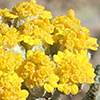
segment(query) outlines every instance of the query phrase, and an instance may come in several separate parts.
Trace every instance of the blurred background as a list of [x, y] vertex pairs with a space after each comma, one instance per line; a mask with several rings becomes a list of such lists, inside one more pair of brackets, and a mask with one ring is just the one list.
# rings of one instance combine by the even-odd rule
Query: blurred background
[[[57, 16], [63, 15], [67, 15], [67, 13], [69, 9], [73, 9], [76, 13], [76, 17], [80, 19], [81, 21], [82, 26], [89, 28], [91, 36], [98, 38], [98, 42], [100, 45], [100, 0], [37, 0], [38, 4], [45, 6], [45, 9], [51, 11], [54, 19]], [[28, 1], [26, 0], [0, 0], [0, 8], [5, 9], [3, 8], [8, 8], [10, 9], [19, 2], [22, 1]], [[90, 85], [85, 85], [81, 92], [75, 96], [66, 96], [61, 100], [82, 100], [82, 98], [83, 98], [86, 91], [88, 90], [89, 86]], [[92, 57], [90, 62], [93, 64], [93, 68], [94, 67], [98, 64], [100, 64], [100, 49], [97, 50], [99, 51], [89, 51], [92, 53]], [[30, 98], [29, 100], [31, 100]]]

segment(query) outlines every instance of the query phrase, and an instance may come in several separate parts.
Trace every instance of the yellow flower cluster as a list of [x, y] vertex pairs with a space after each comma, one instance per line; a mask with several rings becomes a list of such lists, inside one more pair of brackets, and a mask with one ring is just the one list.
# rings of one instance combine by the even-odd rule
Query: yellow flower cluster
[[88, 83], [93, 83], [95, 75], [94, 70], [91, 63], [89, 63], [88, 53], [88, 49], [95, 50], [97, 50], [98, 45], [97, 43], [97, 39], [90, 36], [89, 31], [86, 27], [82, 27], [80, 21], [80, 20], [75, 17], [75, 13], [72, 9], [68, 12], [67, 16], [59, 16], [54, 19], [51, 22], [50, 20], [52, 17], [51, 12], [44, 10], [46, 9], [42, 6], [37, 4], [35, 0], [30, 0], [29, 2], [25, 1], [26, 2], [20, 2], [15, 6], [13, 8], [11, 13], [8, 9], [0, 9], [0, 100], [26, 100], [28, 93], [26, 90], [21, 90], [22, 85], [22, 82], [25, 82], [26, 86], [31, 89], [33, 88], [33, 89], [38, 87], [43, 88], [48, 92], [52, 93], [53, 95], [53, 91], [57, 89], [62, 92], [63, 92], [68, 95], [69, 94], [77, 94], [79, 90], [78, 86], [79, 84]]
[[86, 27], [82, 27], [80, 21], [80, 20], [75, 17], [75, 12], [71, 9], [70, 9], [67, 16], [63, 15], [64, 16], [59, 16], [52, 20], [52, 24], [55, 26], [54, 33], [52, 33], [56, 36], [54, 37], [55, 43], [58, 43], [64, 46], [65, 47], [67, 48], [65, 49], [72, 50], [82, 50], [80, 49], [87, 50], [85, 49], [97, 50], [98, 45], [97, 43], [97, 39], [92, 37], [90, 37], [89, 31]]
[[92, 64], [89, 63], [89, 58], [88, 60], [87, 54], [86, 52], [82, 50], [78, 53], [74, 53], [69, 51], [70, 50], [65, 50], [64, 52], [58, 51], [58, 54], [53, 56], [54, 57], [54, 61], [57, 63], [57, 67], [55, 71], [56, 75], [58, 75], [60, 80], [59, 81], [58, 90], [65, 93], [66, 94], [77, 94], [78, 92], [78, 84], [89, 83], [93, 83], [94, 81], [95, 74], [94, 73], [94, 68], [92, 68]]
[[[79, 84], [88, 83], [94, 83], [94, 76], [95, 78], [94, 68], [92, 68], [92, 64], [90, 63], [89, 62], [88, 54], [87, 50], [89, 49], [93, 50], [97, 50], [99, 45], [97, 43], [97, 39], [90, 36], [89, 31], [86, 27], [82, 27], [81, 24], [80, 20], [75, 17], [75, 12], [71, 9], [70, 9], [66, 17], [64, 14], [63, 16], [59, 16], [52, 20], [52, 24], [55, 26], [53, 34], [54, 35], [53, 37], [54, 41], [57, 45], [59, 44], [61, 45], [63, 49], [58, 49], [57, 51], [57, 55], [55, 55], [53, 56], [55, 63], [56, 61], [57, 67], [55, 70], [55, 74], [59, 76], [59, 78], [58, 87], [57, 87], [59, 91], [63, 92], [68, 95], [69, 94], [77, 94], [79, 90], [78, 86]], [[62, 51], [59, 51], [60, 50]]]
[[20, 33], [18, 33], [16, 28], [12, 28], [7, 25], [8, 24], [2, 23], [0, 26], [0, 46], [3, 46], [3, 48], [10, 48], [16, 45], [17, 45], [18, 39], [17, 39], [19, 34]]
[[2, 73], [0, 70], [0, 96], [0, 100], [26, 100], [27, 96], [28, 96], [28, 92], [25, 90], [21, 90], [21, 85], [23, 84], [21, 84], [23, 81], [21, 78], [20, 79], [16, 73], [11, 74], [7, 74], [5, 73], [1, 74]]
[[53, 32], [54, 26], [49, 23], [51, 22], [47, 19], [43, 19], [45, 20], [37, 20], [27, 21], [24, 23], [22, 25], [19, 29], [19, 33], [20, 33], [18, 40], [20, 41], [18, 42], [23, 41], [28, 44], [31, 45], [38, 45], [42, 42], [44, 42], [48, 44], [53, 44], [54, 40], [53, 42], [53, 36], [50, 34]]
[[13, 54], [13, 52], [11, 51], [5, 51], [2, 49], [0, 49], [0, 71], [4, 71], [2, 72], [10, 74], [13, 73], [16, 69], [18, 67], [22, 64], [22, 61], [23, 59], [21, 54]]
[[25, 81], [25, 82], [28, 87], [29, 88], [33, 88], [38, 86], [40, 87], [44, 87], [45, 90], [49, 92], [53, 92], [55, 90], [53, 89], [57, 87], [57, 83], [59, 79], [57, 75], [54, 74], [55, 64], [52, 60], [51, 62], [49, 56], [45, 55], [44, 51], [40, 51], [38, 50], [34, 52], [33, 52], [29, 50], [27, 53], [27, 58], [23, 63], [17, 70], [18, 75], [22, 77]]
[[15, 72], [15, 71], [22, 63], [23, 57], [22, 59], [21, 54], [16, 54], [14, 55], [12, 51], [5, 51], [2, 49], [0, 49], [0, 100], [26, 100], [27, 96], [28, 96], [28, 92], [25, 90], [21, 90], [21, 88], [22, 82], [25, 80], [21, 80], [23, 79], [19, 77]]
[[19, 18], [25, 19], [26, 18], [30, 20], [33, 19], [31, 20], [36, 19], [46, 19], [44, 18], [51, 19], [52, 17], [51, 12], [44, 10], [44, 7], [40, 5], [36, 4], [37, 3], [33, 0], [30, 0], [30, 2], [25, 1], [27, 2], [20, 2], [14, 7], [13, 8], [13, 13], [18, 16], [19, 16]]
[[7, 21], [4, 19], [8, 18], [12, 18], [10, 19], [14, 18], [14, 19], [18, 17], [18, 16], [13, 14], [9, 11], [10, 10], [6, 8], [4, 9], [0, 9], [0, 16], [3, 18], [1, 18], [3, 22]]

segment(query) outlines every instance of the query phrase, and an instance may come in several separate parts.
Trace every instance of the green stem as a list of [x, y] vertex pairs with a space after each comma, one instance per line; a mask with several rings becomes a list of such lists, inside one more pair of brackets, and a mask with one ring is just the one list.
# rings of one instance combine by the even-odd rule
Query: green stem
[[88, 91], [85, 95], [85, 97], [81, 100], [100, 100], [100, 65], [97, 65], [95, 71], [96, 75], [95, 79], [95, 83], [91, 85], [89, 90]]

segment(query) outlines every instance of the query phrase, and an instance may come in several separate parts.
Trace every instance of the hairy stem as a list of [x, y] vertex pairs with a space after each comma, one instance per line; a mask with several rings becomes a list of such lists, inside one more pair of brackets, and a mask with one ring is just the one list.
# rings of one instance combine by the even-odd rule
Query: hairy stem
[[100, 65], [97, 65], [95, 71], [96, 75], [95, 79], [95, 83], [91, 85], [89, 90], [88, 91], [85, 95], [85, 97], [81, 100], [100, 100]]

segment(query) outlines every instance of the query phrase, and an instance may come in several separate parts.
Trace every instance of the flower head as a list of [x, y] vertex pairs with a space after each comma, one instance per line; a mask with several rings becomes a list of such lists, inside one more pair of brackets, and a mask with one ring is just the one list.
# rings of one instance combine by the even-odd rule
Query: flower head
[[[94, 76], [95, 78], [94, 68], [92, 68], [92, 64], [89, 62], [88, 53], [88, 49], [95, 50], [97, 50], [98, 45], [97, 43], [97, 39], [90, 36], [89, 31], [86, 27], [82, 27], [81, 24], [80, 20], [75, 17], [75, 13], [71, 8], [69, 11], [67, 15], [59, 16], [52, 20], [53, 21], [49, 20], [52, 18], [51, 12], [45, 10], [44, 6], [38, 5], [36, 1], [37, 0], [30, 0], [29, 2], [25, 1], [26, 2], [20, 2], [15, 6], [13, 7], [12, 11], [9, 11], [9, 9], [0, 9], [0, 100], [26, 100], [28, 93], [26, 90], [22, 90], [22, 83], [24, 83], [28, 87], [30, 91], [33, 90], [34, 94], [39, 94], [39, 92], [43, 93], [37, 97], [43, 96], [44, 91], [49, 92], [53, 94], [54, 90], [58, 89], [61, 92], [63, 92], [68, 95], [70, 94], [74, 95], [78, 93], [79, 89], [78, 85], [86, 83], [94, 83]], [[40, 91], [35, 91], [38, 89]]]
[[15, 19], [19, 16], [12, 14], [12, 12], [8, 11], [10, 10], [6, 8], [4, 9], [0, 9], [0, 24], [5, 23], [10, 24], [11, 23], [11, 19]]
[[23, 58], [22, 58], [21, 54], [13, 54], [13, 52], [11, 51], [5, 51], [2, 49], [0, 49], [0, 70], [4, 72], [5, 73], [11, 74], [12, 73], [18, 68], [16, 67], [19, 67], [22, 63]]
[[52, 60], [51, 62], [49, 56], [45, 55], [46, 54], [42, 51], [37, 50], [37, 51], [34, 52], [30, 51], [27, 52], [27, 58], [19, 68], [17, 71], [18, 75], [22, 77], [22, 78], [26, 80], [25, 82], [27, 86], [27, 87], [32, 88], [36, 87], [37, 86], [44, 87], [45, 90], [49, 92], [53, 92], [55, 90], [53, 89], [57, 87], [57, 83], [59, 79], [57, 75], [54, 74], [55, 64]]
[[67, 48], [65, 49], [72, 50], [74, 51], [75, 49], [79, 50], [83, 49], [84, 50], [90, 49], [93, 50], [97, 50], [97, 48], [99, 45], [97, 43], [97, 39], [90, 36], [89, 31], [86, 27], [82, 27], [81, 24], [80, 20], [75, 17], [75, 13], [72, 9], [70, 10], [69, 11], [67, 16], [63, 15], [64, 16], [59, 16], [52, 20], [52, 23], [55, 27], [53, 34], [55, 35], [54, 38], [55, 43], [58, 43], [64, 46], [65, 47]]
[[[16, 28], [12, 28], [7, 25], [8, 24], [2, 23], [0, 26], [0, 43], [3, 47], [3, 48], [7, 49], [5, 48], [10, 48], [16, 45], [17, 45], [18, 41], [18, 39], [17, 39], [19, 34]], [[12, 41], [13, 41], [13, 42], [12, 43]]]
[[44, 7], [40, 5], [37, 4], [35, 0], [30, 0], [30, 2], [25, 1], [27, 2], [20, 2], [15, 6], [13, 8], [13, 13], [18, 16], [19, 16], [19, 18], [25, 19], [26, 18], [31, 20], [32, 18], [32, 20], [35, 19], [41, 19], [42, 18], [43, 19], [48, 18], [46, 19], [51, 19], [52, 17], [51, 12], [44, 10]]
[[23, 81], [21, 78], [20, 79], [16, 73], [9, 74], [3, 73], [4, 74], [0, 76], [0, 100], [26, 100], [27, 96], [28, 96], [28, 92], [25, 90], [21, 90], [21, 85], [23, 84], [21, 84]]
[[92, 64], [90, 63], [89, 62], [89, 58], [88, 60], [87, 54], [86, 52], [82, 50], [78, 53], [71, 52], [67, 50], [63, 51], [65, 52], [58, 51], [58, 54], [53, 56], [54, 57], [54, 61], [57, 63], [57, 67], [55, 71], [55, 74], [58, 75], [60, 80], [59, 81], [58, 90], [65, 93], [66, 94], [77, 94], [78, 92], [78, 84], [89, 83], [93, 83], [94, 81], [95, 74], [94, 72], [94, 68], [92, 68]]
[[19, 43], [20, 41], [24, 41], [26, 43], [30, 45], [39, 45], [42, 41], [44, 44], [44, 42], [48, 44], [53, 44], [54, 40], [53, 42], [53, 36], [51, 34], [53, 31], [54, 27], [50, 22], [48, 19], [43, 19], [45, 20], [39, 20], [27, 21], [24, 23], [22, 25], [19, 29], [19, 32], [20, 34], [18, 38]]

